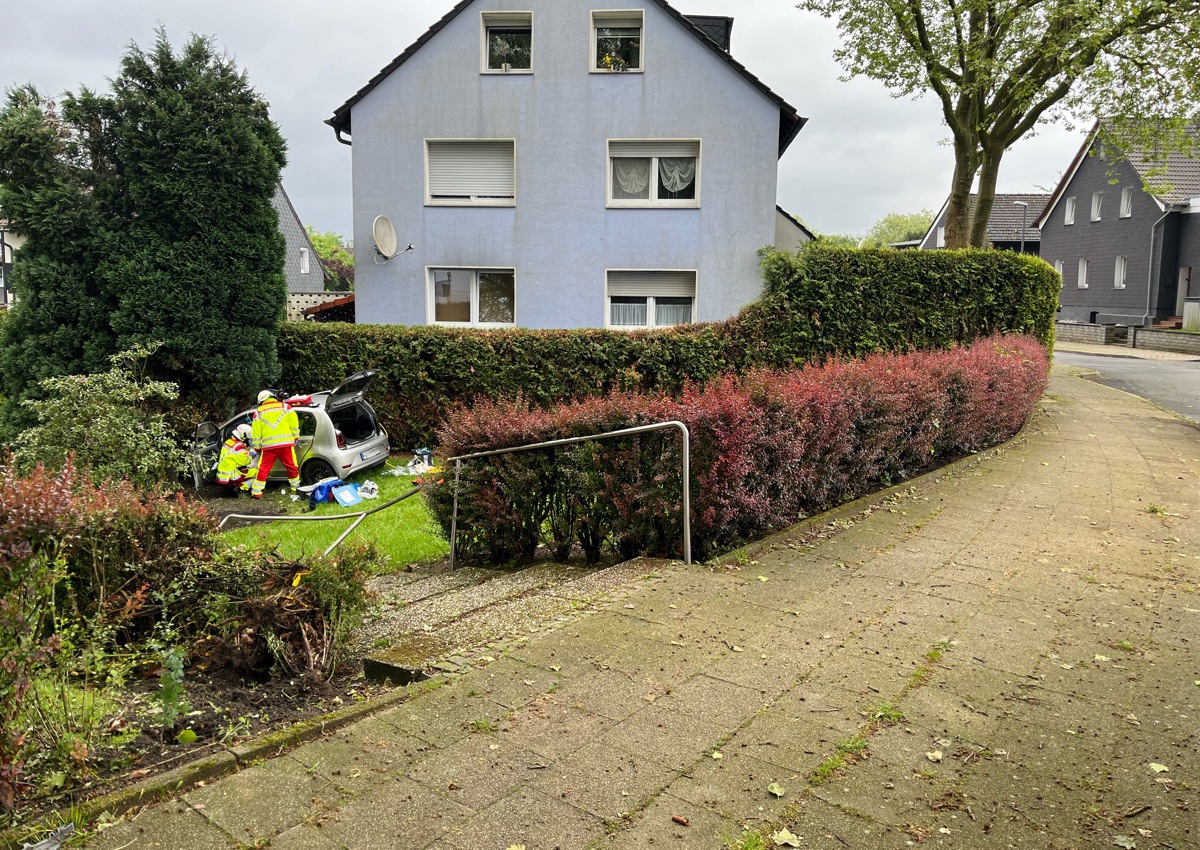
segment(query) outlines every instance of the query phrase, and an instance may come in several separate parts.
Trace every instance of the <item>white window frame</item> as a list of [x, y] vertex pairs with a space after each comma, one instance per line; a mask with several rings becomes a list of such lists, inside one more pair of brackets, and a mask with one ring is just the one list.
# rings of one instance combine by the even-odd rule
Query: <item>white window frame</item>
[[[481, 74], [492, 75], [533, 75], [535, 57], [533, 11], [484, 11], [480, 15], [481, 25]], [[492, 28], [506, 28], [517, 29], [527, 27], [530, 31], [530, 65], [529, 69], [501, 68], [490, 68], [488, 62], [490, 53], [488, 31]]]
[[935, 248], [945, 248], [946, 244], [945, 232], [946, 228], [943, 226], [939, 226], [936, 231], [935, 244]]
[[[606, 208], [672, 208], [695, 209], [701, 206], [703, 144], [701, 139], [609, 139], [606, 148]], [[667, 199], [659, 200], [655, 196], [658, 190], [658, 165], [659, 155], [651, 154], [650, 177], [651, 197], [647, 199], [614, 199], [613, 194], [613, 176], [614, 166], [613, 145], [632, 143], [650, 145], [659, 144], [663, 145], [696, 144], [695, 198], [691, 199]]]
[[1065, 199], [1064, 220], [1064, 225], [1069, 226], [1075, 224], [1075, 218], [1077, 202], [1075, 195]]
[[[626, 73], [644, 73], [646, 60], [646, 31], [644, 9], [624, 9], [606, 10], [592, 10], [590, 14], [590, 38], [588, 48], [588, 67], [590, 73], [599, 74]], [[640, 37], [639, 64], [637, 68], [629, 67], [618, 73], [598, 65], [598, 29], [602, 26], [604, 21], [624, 21], [635, 18], [639, 20]]]
[[1132, 215], [1132, 205], [1134, 189], [1131, 187], [1124, 187], [1121, 191], [1121, 196], [1119, 218], [1130, 218]]
[[1128, 264], [1128, 257], [1119, 255], [1115, 258], [1114, 269], [1114, 289], [1126, 289], [1126, 283]]
[[1077, 289], [1088, 289], [1088, 269], [1089, 261], [1085, 257], [1078, 260], [1077, 283]]
[[667, 295], [623, 296], [627, 297], [645, 297], [647, 301], [647, 320], [645, 325], [614, 325], [611, 321], [613, 296], [610, 291], [610, 275], [623, 273], [665, 273], [690, 274], [693, 281], [691, 315], [688, 321], [682, 324], [696, 323], [697, 296], [698, 292], [698, 275], [696, 269], [606, 269], [604, 276], [604, 328], [618, 331], [630, 331], [653, 330], [681, 326], [679, 325], [656, 325], [655, 318], [657, 297], [689, 297], [677, 295]]
[[310, 253], [308, 248], [299, 248], [300, 272], [302, 274], [310, 274]]
[[1094, 222], [1101, 221], [1102, 213], [1102, 207], [1104, 191], [1097, 191], [1092, 194], [1091, 206], [1090, 221]]
[[1064, 268], [1064, 261], [1061, 259], [1056, 259], [1053, 264], [1055, 273], [1060, 277], [1060, 289], [1064, 284], [1063, 276]]
[[[512, 207], [516, 206], [516, 140], [511, 138], [427, 138], [424, 145], [425, 161], [425, 206], [469, 206]], [[508, 143], [512, 149], [512, 197], [490, 196], [483, 193], [476, 195], [466, 195], [458, 197], [433, 197], [431, 183], [431, 164], [430, 145], [443, 143], [457, 144], [484, 143]]]
[[[465, 266], [444, 264], [425, 266], [427, 317], [427, 324], [447, 327], [502, 328], [512, 328], [516, 326], [517, 308], [516, 300], [517, 292], [516, 283], [517, 273], [515, 268], [500, 266]], [[435, 284], [434, 273], [439, 270], [460, 271], [472, 273], [471, 289], [470, 322], [436, 321]], [[513, 274], [514, 288], [513, 323], [484, 323], [479, 321], [479, 275], [481, 273], [493, 272]]]

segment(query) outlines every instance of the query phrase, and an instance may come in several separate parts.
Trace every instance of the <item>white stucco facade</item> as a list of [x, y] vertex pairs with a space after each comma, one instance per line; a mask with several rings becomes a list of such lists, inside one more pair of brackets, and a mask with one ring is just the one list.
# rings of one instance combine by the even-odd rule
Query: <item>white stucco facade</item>
[[[726, 319], [761, 294], [757, 250], [776, 239], [776, 190], [781, 121], [796, 113], [753, 82], [653, 0], [623, 0], [609, 6], [590, 0], [475, 0], [460, 11], [351, 107], [357, 314], [358, 322], [416, 324], [434, 322], [432, 269], [494, 269], [512, 271], [515, 326], [533, 328], [605, 327], [607, 278], [611, 270], [695, 272], [694, 320]], [[616, 140], [669, 140], [699, 143], [695, 204], [668, 208], [614, 208], [610, 199], [609, 142]], [[510, 206], [431, 205], [427, 200], [426, 144], [429, 139], [512, 139], [515, 164], [515, 197]], [[532, 23], [532, 70], [527, 73], [489, 73], [482, 69], [483, 13], [509, 10], [529, 12]], [[642, 71], [594, 71], [593, 12], [611, 9], [639, 11], [642, 21]], [[374, 250], [372, 223], [381, 214], [393, 223], [401, 250], [411, 242], [413, 250], [381, 263]]]

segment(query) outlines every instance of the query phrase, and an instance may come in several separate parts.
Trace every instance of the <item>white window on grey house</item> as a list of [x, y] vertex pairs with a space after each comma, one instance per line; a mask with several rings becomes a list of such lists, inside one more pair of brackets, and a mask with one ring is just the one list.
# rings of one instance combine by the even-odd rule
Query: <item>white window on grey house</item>
[[1094, 222], [1101, 220], [1101, 216], [1103, 196], [1103, 191], [1093, 192], [1091, 204], [1091, 211], [1090, 220]]
[[1117, 256], [1115, 260], [1114, 275], [1114, 289], [1126, 289], [1127, 261], [1127, 256]]
[[1076, 204], [1076, 197], [1068, 197], [1065, 202], [1064, 225], [1073, 225], [1075, 220]]
[[1063, 280], [1064, 262], [1060, 258], [1059, 260], [1055, 260], [1053, 265], [1055, 272], [1060, 278], [1060, 288], [1063, 284]]
[[945, 235], [945, 227], [939, 226], [936, 233], [936, 239], [935, 244], [937, 248], [944, 248], [946, 244]]
[[300, 248], [300, 274], [310, 274], [310, 257], [308, 248]]
[[427, 204], [458, 206], [515, 206], [515, 142], [511, 140], [456, 140], [426, 140], [427, 179]]
[[695, 271], [608, 271], [606, 284], [607, 326], [616, 329], [653, 329], [694, 322], [696, 275]]
[[644, 18], [642, 10], [622, 10], [618, 11], [593, 11], [591, 15], [593, 51], [591, 70], [597, 72], [643, 71], [643, 40]]
[[1082, 289], [1088, 288], [1088, 260], [1082, 257], [1078, 262], [1077, 288]]
[[1128, 218], [1132, 216], [1133, 187], [1123, 187], [1121, 193], [1119, 218]]
[[532, 12], [483, 12], [481, 17], [483, 32], [483, 72], [488, 73], [532, 73], [533, 27]]
[[700, 203], [700, 142], [696, 140], [650, 140], [646, 141], [608, 141], [609, 166], [608, 171], [608, 207], [642, 207], [649, 206], [698, 207]]
[[511, 269], [434, 268], [430, 273], [430, 318], [433, 323], [480, 326], [510, 326], [515, 324], [515, 272]]

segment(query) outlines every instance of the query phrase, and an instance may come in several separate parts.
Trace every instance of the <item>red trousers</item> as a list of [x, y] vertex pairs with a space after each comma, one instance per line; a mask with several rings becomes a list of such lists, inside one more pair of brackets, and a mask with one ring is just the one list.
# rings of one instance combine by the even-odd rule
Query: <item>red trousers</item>
[[258, 461], [258, 473], [253, 485], [253, 494], [260, 497], [265, 488], [267, 478], [277, 459], [282, 462], [287, 472], [290, 486], [296, 487], [300, 482], [298, 465], [295, 458], [294, 445], [285, 445], [266, 448], [262, 449]]

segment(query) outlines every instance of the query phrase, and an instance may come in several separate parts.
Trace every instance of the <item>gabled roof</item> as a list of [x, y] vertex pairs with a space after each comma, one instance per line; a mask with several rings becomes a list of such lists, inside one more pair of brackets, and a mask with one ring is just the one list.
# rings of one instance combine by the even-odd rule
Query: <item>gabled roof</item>
[[[996, 193], [986, 229], [988, 242], [1040, 242], [1040, 231], [1035, 225], [1051, 195], [1043, 193]], [[918, 244], [925, 244], [939, 223], [943, 221], [948, 207], [948, 197]], [[969, 202], [973, 211], [978, 195], [971, 193]], [[1028, 204], [1027, 211], [1017, 206], [1017, 202]], [[1024, 236], [1021, 228], [1024, 221]]]
[[[709, 49], [780, 108], [779, 155], [784, 152], [807, 121], [804, 117], [799, 116], [796, 110], [738, 62], [703, 30], [664, 0], [652, 0]], [[364, 86], [335, 111], [332, 117], [324, 122], [339, 132], [352, 132], [351, 121], [351, 109], [393, 72], [403, 64], [464, 10], [472, 4], [475, 0], [462, 0], [403, 52], [382, 69]]]
[[[1128, 156], [1127, 161], [1144, 185], [1168, 185], [1170, 189], [1162, 193], [1148, 193], [1164, 211], [1167, 206], [1186, 203], [1189, 199], [1200, 196], [1200, 159], [1191, 158], [1175, 150], [1169, 153], [1165, 161], [1146, 156], [1143, 149], [1133, 145], [1131, 150], [1123, 152]], [[1094, 145], [1102, 122], [1097, 119], [1051, 196], [1036, 224], [1040, 228], [1049, 217], [1065, 193], [1068, 186]]]
[[776, 206], [777, 212], [783, 216], [805, 235], [809, 241], [815, 241], [816, 235], [799, 220], [793, 216], [777, 204]]

